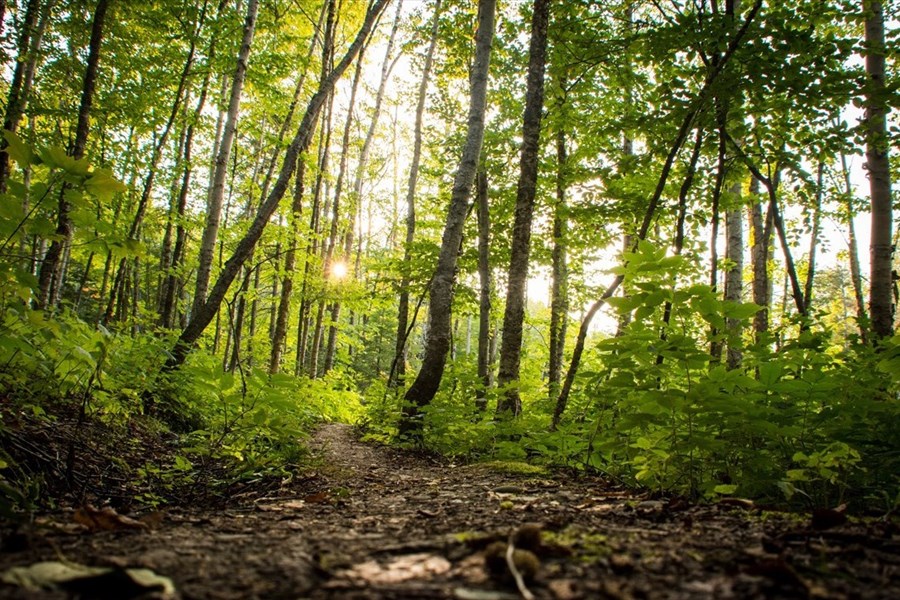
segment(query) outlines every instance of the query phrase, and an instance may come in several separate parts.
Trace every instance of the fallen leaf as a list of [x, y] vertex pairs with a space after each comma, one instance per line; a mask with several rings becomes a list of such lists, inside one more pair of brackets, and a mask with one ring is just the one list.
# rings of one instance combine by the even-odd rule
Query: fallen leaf
[[559, 580], [554, 580], [548, 583], [548, 587], [557, 600], [574, 600], [580, 596], [577, 590], [578, 590], [576, 582], [570, 579], [561, 579]]
[[173, 582], [168, 578], [160, 576], [147, 569], [127, 569], [91, 567], [74, 563], [65, 563], [54, 561], [36, 563], [27, 567], [13, 567], [4, 572], [0, 578], [4, 583], [20, 587], [33, 592], [53, 590], [64, 590], [79, 597], [101, 599], [114, 599], [135, 598], [152, 592], [157, 594], [157, 598], [168, 599], [174, 598], [176, 594]]
[[330, 495], [328, 491], [324, 491], [306, 496], [302, 499], [305, 503], [316, 504], [326, 503], [331, 501]]
[[74, 518], [75, 521], [93, 531], [107, 531], [123, 529], [135, 529], [140, 530], [147, 529], [148, 525], [142, 522], [126, 516], [118, 514], [115, 510], [110, 507], [106, 507], [102, 509], [98, 509], [90, 504], [86, 504], [75, 511]]

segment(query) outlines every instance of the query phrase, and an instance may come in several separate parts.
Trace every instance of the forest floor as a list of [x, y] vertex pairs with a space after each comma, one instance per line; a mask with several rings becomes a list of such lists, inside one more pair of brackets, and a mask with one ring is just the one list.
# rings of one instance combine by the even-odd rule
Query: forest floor
[[[314, 471], [269, 493], [216, 510], [200, 507], [173, 507], [139, 522], [111, 512], [62, 511], [40, 517], [27, 535], [6, 535], [0, 555], [0, 576], [7, 582], [34, 574], [26, 568], [42, 561], [112, 568], [69, 581], [67, 591], [29, 591], [24, 587], [0, 583], [0, 598], [85, 598], [172, 597], [190, 599], [294, 598], [511, 600], [530, 597], [563, 600], [583, 598], [900, 598], [900, 529], [895, 521], [818, 518], [814, 524], [809, 515], [765, 511], [743, 502], [702, 505], [635, 495], [599, 479], [491, 465], [456, 465], [446, 460], [360, 442], [349, 426], [330, 424], [319, 428], [312, 441], [320, 456]], [[131, 568], [146, 568], [166, 579], [139, 585]], [[517, 587], [507, 563], [511, 560], [524, 583]], [[511, 539], [516, 553], [507, 559], [506, 545]]]

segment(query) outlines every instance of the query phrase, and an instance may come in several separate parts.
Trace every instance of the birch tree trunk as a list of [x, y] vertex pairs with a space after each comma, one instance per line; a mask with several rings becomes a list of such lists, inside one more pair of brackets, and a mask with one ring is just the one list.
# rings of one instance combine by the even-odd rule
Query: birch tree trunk
[[422, 418], [421, 409], [431, 402], [441, 382], [450, 344], [451, 309], [459, 248], [462, 240], [465, 218], [483, 143], [489, 66], [494, 33], [496, 0], [478, 0], [478, 25], [475, 38], [475, 55], [470, 78], [471, 91], [466, 140], [455, 177], [437, 264], [429, 292], [430, 301], [423, 361], [416, 378], [406, 394], [399, 431], [401, 435], [420, 437], [422, 432]]
[[225, 183], [232, 146], [236, 131], [239, 107], [257, 18], [259, 0], [249, 0], [243, 30], [243, 35], [237, 58], [235, 71], [232, 82], [227, 113], [222, 138], [219, 144], [206, 213], [206, 222], [201, 241], [197, 274], [191, 317], [205, 304], [211, 274], [215, 248], [224, 198]]

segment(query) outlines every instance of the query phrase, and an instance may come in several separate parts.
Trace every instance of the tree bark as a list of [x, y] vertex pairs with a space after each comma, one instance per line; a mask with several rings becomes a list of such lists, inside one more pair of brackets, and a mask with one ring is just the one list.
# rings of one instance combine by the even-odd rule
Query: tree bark
[[[28, 0], [17, 42], [17, 57], [9, 90], [3, 124], [3, 129], [15, 133], [25, 109], [30, 91], [32, 78], [25, 76], [30, 71], [33, 75], [34, 67], [29, 70], [28, 66], [36, 64], [43, 26], [39, 28], [40, 0]], [[4, 139], [0, 144], [0, 192], [6, 192], [10, 168], [9, 156], [5, 149], [8, 144]], [[52, 2], [47, 2], [47, 11]], [[2, 27], [2, 18], [0, 18], [0, 27]], [[40, 20], [46, 23], [46, 18]]]
[[291, 209], [290, 230], [290, 238], [285, 256], [284, 275], [282, 282], [280, 299], [276, 315], [269, 366], [270, 374], [278, 373], [285, 343], [294, 279], [293, 275], [296, 265], [296, 255], [297, 245], [300, 234], [302, 211], [302, 199], [304, 191], [305, 164], [301, 156], [298, 160], [293, 202]]
[[804, 289], [804, 293], [807, 309], [811, 307], [814, 282], [816, 270], [816, 261], [821, 225], [821, 212], [824, 189], [824, 174], [825, 166], [824, 162], [820, 157], [817, 172], [817, 183], [815, 201], [815, 205], [813, 208], [811, 232], [808, 260], [808, 265]]
[[388, 387], [403, 387], [405, 379], [407, 364], [407, 341], [409, 322], [410, 286], [409, 266], [412, 259], [411, 255], [416, 226], [416, 210], [415, 201], [421, 156], [423, 135], [422, 133], [427, 93], [437, 41], [439, 21], [443, 0], [436, 0], [434, 9], [429, 46], [425, 58], [422, 75], [419, 85], [415, 118], [413, 148], [407, 188], [406, 202], [407, 206], [406, 229], [403, 262], [404, 267], [399, 290], [398, 313], [393, 375], [388, 382]]
[[491, 369], [490, 340], [491, 336], [491, 309], [492, 287], [490, 263], [490, 219], [487, 174], [482, 170], [476, 175], [476, 195], [478, 227], [478, 269], [480, 288], [477, 371], [479, 382], [476, 392], [476, 407], [483, 413], [487, 407], [486, 393], [492, 384]]
[[871, 217], [870, 276], [869, 312], [871, 319], [871, 331], [873, 339], [878, 340], [887, 338], [893, 335], [894, 308], [893, 304], [892, 233], [893, 212], [892, 207], [889, 155], [890, 138], [887, 130], [888, 96], [885, 83], [885, 44], [883, 3], [879, 0], [863, 0], [862, 4], [865, 20], [865, 60], [867, 79], [864, 92], [865, 108], [866, 166], [870, 189]]
[[405, 403], [399, 430], [400, 435], [421, 436], [423, 426], [421, 411], [434, 398], [442, 378], [450, 343], [451, 309], [459, 248], [462, 240], [464, 223], [474, 180], [480, 157], [484, 133], [488, 75], [494, 32], [496, 0], [478, 0], [478, 25], [475, 38], [475, 55], [470, 78], [471, 85], [467, 135], [454, 182], [437, 264], [429, 291], [430, 300], [423, 362], [415, 380], [405, 395]]
[[188, 353], [215, 315], [228, 289], [241, 267], [253, 250], [265, 227], [284, 195], [295, 168], [299, 154], [308, 148], [314, 132], [314, 124], [326, 100], [330, 95], [337, 81], [356, 57], [370, 32], [375, 20], [390, 0], [374, 0], [367, 12], [363, 25], [341, 61], [321, 80], [317, 91], [310, 100], [303, 118], [293, 139], [287, 150], [279, 175], [271, 191], [260, 207], [246, 234], [238, 243], [233, 254], [225, 264], [205, 303], [196, 313], [177, 341], [166, 366], [170, 371], [183, 363]]
[[525, 107], [523, 118], [523, 136], [510, 261], [499, 365], [498, 384], [502, 391], [498, 401], [497, 412], [518, 415], [521, 411], [521, 400], [518, 387], [519, 383], [526, 290], [529, 263], [531, 232], [538, 171], [541, 123], [544, 95], [544, 76], [546, 64], [547, 36], [550, 0], [534, 0]]
[[[90, 118], [99, 66], [100, 54], [103, 39], [105, 22], [110, 0], [99, 0], [94, 11], [88, 55], [82, 88], [82, 92], [75, 137], [70, 153], [76, 160], [84, 157], [90, 126]], [[39, 291], [38, 306], [45, 309], [50, 307], [51, 294], [54, 287], [61, 288], [62, 284], [60, 277], [61, 258], [65, 247], [71, 238], [73, 226], [70, 216], [71, 207], [66, 199], [66, 185], [60, 193], [57, 221], [56, 237], [51, 244], [42, 262], [39, 277]]]
[[771, 297], [770, 289], [771, 283], [768, 271], [768, 262], [770, 253], [772, 224], [771, 220], [772, 212], [767, 212], [764, 219], [762, 203], [758, 201], [760, 181], [756, 177], [752, 177], [750, 193], [752, 197], [752, 203], [750, 207], [750, 214], [752, 235], [751, 260], [753, 274], [752, 297], [753, 302], [763, 308], [754, 315], [754, 330], [757, 343], [761, 341], [763, 335], [768, 332]]
[[212, 268], [214, 254], [224, 198], [224, 189], [231, 151], [237, 127], [238, 114], [251, 46], [255, 31], [259, 0], [249, 0], [243, 28], [243, 35], [237, 58], [235, 71], [232, 81], [227, 114], [222, 137], [218, 149], [207, 208], [206, 222], [201, 241], [194, 297], [191, 315], [196, 314], [205, 304]]
[[568, 237], [568, 211], [566, 194], [567, 186], [567, 152], [565, 131], [561, 128], [557, 131], [556, 140], [557, 171], [556, 176], [556, 204], [554, 208], [553, 233], [551, 299], [551, 312], [549, 344], [548, 391], [550, 400], [555, 400], [559, 393], [562, 376], [562, 368], [568, 322], [569, 303], [568, 298], [568, 272], [567, 259]]
[[856, 306], [857, 326], [862, 342], [866, 343], [868, 338], [869, 320], [865, 304], [863, 289], [857, 237], [854, 221], [855, 212], [853, 206], [853, 189], [850, 179], [850, 172], [845, 154], [841, 153], [841, 160], [844, 183], [844, 199], [848, 230], [848, 243], [849, 265]]

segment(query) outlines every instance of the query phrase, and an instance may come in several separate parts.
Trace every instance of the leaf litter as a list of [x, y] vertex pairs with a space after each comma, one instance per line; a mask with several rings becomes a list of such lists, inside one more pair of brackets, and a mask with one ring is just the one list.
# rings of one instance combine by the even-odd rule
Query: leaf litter
[[[174, 506], [148, 520], [85, 504], [74, 513], [43, 514], [26, 534], [27, 542], [11, 542], [23, 533], [5, 530], [0, 557], [0, 597], [21, 598], [162, 598], [209, 599], [276, 598], [407, 599], [435, 598], [494, 600], [531, 597], [552, 600], [667, 598], [760, 598], [900, 598], [900, 529], [895, 519], [864, 520], [847, 517], [843, 507], [808, 515], [774, 512], [738, 499], [708, 506], [638, 495], [599, 478], [451, 465], [435, 458], [359, 442], [348, 426], [328, 424], [319, 429], [314, 438], [322, 458], [317, 471], [284, 487], [211, 505]], [[42, 563], [56, 563], [90, 570], [77, 593], [58, 583], [25, 585], [21, 576]], [[144, 589], [129, 574], [138, 570], [163, 579]]]

